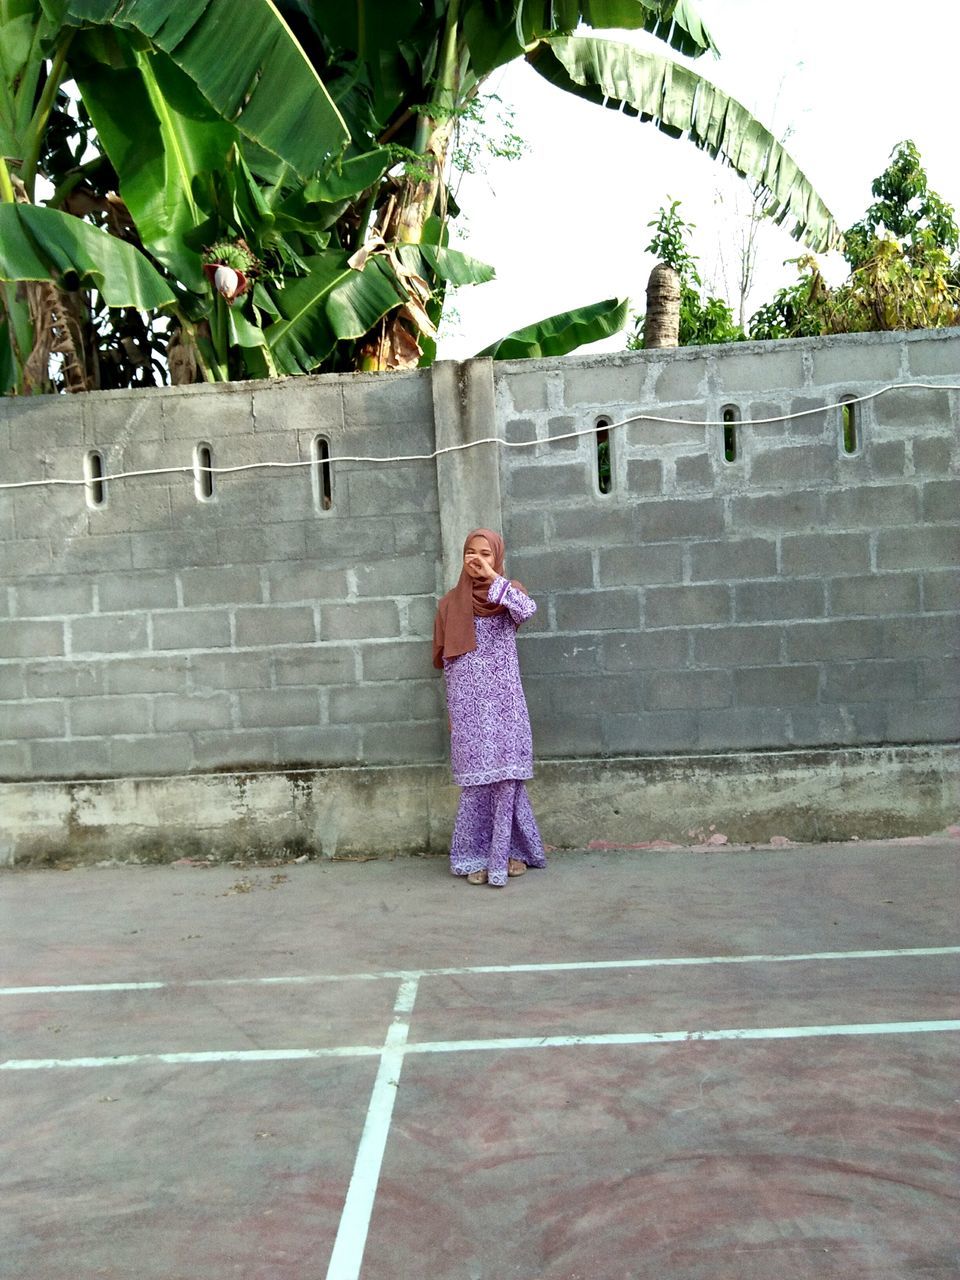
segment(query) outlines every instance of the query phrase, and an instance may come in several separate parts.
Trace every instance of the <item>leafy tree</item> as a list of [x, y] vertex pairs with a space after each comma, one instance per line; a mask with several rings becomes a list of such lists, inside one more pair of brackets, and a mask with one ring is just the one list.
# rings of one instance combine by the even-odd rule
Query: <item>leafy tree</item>
[[[778, 142], [741, 106], [683, 64], [592, 34], [605, 28], [645, 29], [681, 54], [697, 57], [716, 48], [689, 0], [344, 0], [245, 0], [242, 8], [222, 0], [0, 0], [0, 389], [49, 390], [48, 356], [59, 352], [58, 386], [134, 385], [160, 378], [165, 364], [174, 380], [258, 377], [328, 369], [397, 368], [431, 361], [446, 288], [488, 280], [493, 269], [448, 245], [449, 220], [458, 213], [450, 182], [457, 130], [491, 72], [519, 56], [562, 90], [644, 119], [724, 160], [761, 189], [766, 207], [814, 247], [826, 248], [838, 234], [829, 212]], [[542, 334], [511, 335], [518, 343], [560, 352], [607, 332], [624, 303], [612, 301], [552, 318]], [[34, 204], [40, 174], [55, 188], [44, 209]], [[70, 80], [80, 89], [78, 105], [63, 92]]]
[[850, 332], [931, 328], [960, 324], [960, 257], [956, 256], [960, 236], [953, 209], [929, 188], [918, 150], [910, 140], [899, 143], [891, 154], [891, 164], [871, 185], [875, 200], [859, 221], [844, 233], [844, 255], [851, 269], [848, 279], [835, 289], [828, 287], [813, 256], [797, 258], [799, 280], [780, 291], [751, 318], [751, 338], [776, 338]]
[[906, 258], [917, 265], [924, 262], [931, 249], [949, 254], [956, 252], [960, 236], [952, 208], [935, 192], [929, 190], [927, 177], [916, 145], [909, 139], [898, 144], [891, 153], [891, 161], [886, 170], [872, 182], [871, 190], [876, 201], [869, 206], [863, 218], [844, 233], [844, 256], [853, 270], [860, 268], [874, 255], [878, 239], [894, 240]]
[[794, 260], [798, 267], [799, 277], [796, 283], [779, 289], [771, 301], [760, 308], [750, 319], [750, 337], [754, 339], [770, 339], [816, 336], [822, 333], [822, 305], [829, 292], [815, 259], [808, 254]]
[[[695, 225], [684, 220], [679, 213], [680, 201], [676, 199], [668, 209], [661, 207], [657, 218], [646, 225], [655, 228], [653, 236], [645, 251], [654, 255], [659, 263], [671, 269], [676, 277], [676, 334], [665, 341], [658, 338], [651, 339], [651, 314], [636, 316], [634, 333], [628, 338], [627, 349], [640, 349], [646, 346], [663, 345], [697, 346], [743, 340], [745, 335], [734, 319], [731, 308], [721, 297], [702, 295], [703, 284], [697, 269], [697, 258], [691, 253], [690, 244]], [[655, 306], [649, 310], [659, 313], [660, 309]], [[653, 287], [656, 270], [650, 281]]]

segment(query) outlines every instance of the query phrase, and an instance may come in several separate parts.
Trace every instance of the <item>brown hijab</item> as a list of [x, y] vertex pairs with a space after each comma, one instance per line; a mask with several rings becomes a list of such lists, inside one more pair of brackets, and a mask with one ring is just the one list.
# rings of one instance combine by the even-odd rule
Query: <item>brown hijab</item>
[[[444, 659], [450, 660], [476, 649], [476, 637], [473, 619], [477, 616], [486, 617], [505, 612], [504, 606], [490, 603], [488, 597], [490, 582], [472, 580], [463, 566], [456, 586], [440, 599], [435, 619], [433, 646], [433, 666], [442, 668]], [[504, 576], [504, 542], [500, 534], [481, 527], [472, 531], [464, 541], [463, 551], [475, 537], [486, 540], [494, 555], [494, 570], [500, 576]], [[520, 587], [519, 582], [511, 582], [513, 586]]]

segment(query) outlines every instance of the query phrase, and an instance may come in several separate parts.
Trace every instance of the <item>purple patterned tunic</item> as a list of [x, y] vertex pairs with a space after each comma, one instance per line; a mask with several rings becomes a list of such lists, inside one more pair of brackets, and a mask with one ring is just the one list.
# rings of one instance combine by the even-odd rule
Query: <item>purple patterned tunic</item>
[[519, 858], [531, 866], [545, 866], [542, 843], [522, 780], [533, 776], [532, 737], [527, 706], [522, 687], [516, 645], [516, 628], [537, 611], [535, 602], [499, 575], [488, 590], [488, 601], [505, 605], [506, 613], [474, 618], [477, 649], [445, 662], [443, 669], [451, 731], [451, 759], [454, 781], [463, 788], [451, 845], [451, 870], [459, 876], [485, 868], [490, 884], [501, 885], [506, 882], [508, 858]]
[[482, 785], [509, 779], [529, 779], [533, 773], [532, 738], [526, 701], [522, 690], [516, 644], [516, 628], [537, 611], [533, 600], [498, 576], [488, 591], [488, 601], [505, 605], [506, 612], [487, 617], [474, 617], [477, 649], [451, 660], [443, 660], [448, 713], [451, 724], [451, 760], [454, 782], [463, 787]]

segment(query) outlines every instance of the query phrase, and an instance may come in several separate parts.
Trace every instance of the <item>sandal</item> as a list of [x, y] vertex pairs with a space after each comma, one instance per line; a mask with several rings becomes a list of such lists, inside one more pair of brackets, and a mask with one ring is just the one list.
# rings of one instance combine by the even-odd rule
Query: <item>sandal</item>
[[485, 870], [479, 870], [469, 873], [466, 877], [467, 883], [474, 885], [479, 885], [486, 884], [488, 880], [488, 872]]
[[508, 877], [517, 877], [525, 874], [527, 867], [522, 860], [510, 858], [508, 861]]

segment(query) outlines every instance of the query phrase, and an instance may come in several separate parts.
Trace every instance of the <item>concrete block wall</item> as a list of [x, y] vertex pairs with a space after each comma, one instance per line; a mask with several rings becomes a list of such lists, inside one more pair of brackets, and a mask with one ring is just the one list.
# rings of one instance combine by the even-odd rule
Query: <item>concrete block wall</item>
[[[960, 383], [960, 335], [945, 331], [742, 345], [496, 366], [498, 418], [506, 441], [539, 443], [501, 451], [501, 481], [511, 572], [538, 596], [542, 608], [522, 641], [522, 662], [541, 757], [556, 757], [956, 741], [960, 724], [960, 392], [939, 387], [888, 390], [855, 406], [856, 447], [846, 452], [840, 409], [826, 409], [847, 397], [870, 396], [892, 383]], [[637, 417], [611, 433], [612, 490], [600, 493], [596, 436], [549, 443], [556, 436]], [[736, 459], [727, 462], [723, 426], [724, 410], [736, 418]]]
[[216, 467], [310, 460], [314, 437], [324, 436], [333, 455], [429, 454], [435, 448], [430, 375], [325, 379], [0, 402], [0, 456], [4, 480], [81, 476], [85, 451], [99, 449], [107, 473], [184, 465], [189, 473], [107, 482], [105, 505], [92, 510], [83, 487], [15, 490], [0, 494], [0, 775], [7, 778], [84, 778], [219, 770], [436, 760], [444, 750], [441, 693], [423, 638], [430, 631], [439, 582], [440, 532], [435, 469], [431, 461], [379, 468], [345, 462], [332, 467], [332, 507], [318, 503], [310, 466], [216, 476], [212, 500], [198, 499], [192, 468], [194, 445], [208, 443]]
[[[960, 491], [957, 390], [890, 390], [858, 407], [858, 448], [844, 454], [838, 413], [823, 406], [900, 382], [960, 384], [960, 332], [945, 331], [502, 364], [479, 361], [401, 375], [350, 376], [0, 402], [0, 467], [4, 481], [80, 475], [85, 450], [99, 449], [109, 472], [181, 465], [187, 473], [111, 482], [102, 508], [90, 508], [84, 488], [0, 491], [0, 778], [13, 781], [444, 763], [447, 743], [440, 682], [430, 665], [429, 641], [436, 596], [450, 584], [463, 533], [474, 523], [503, 523], [511, 568], [541, 604], [520, 645], [539, 759], [559, 759], [954, 741], [958, 730]], [[195, 445], [209, 444], [214, 466], [306, 461], [319, 434], [336, 457], [412, 455], [492, 434], [533, 447], [499, 450], [484, 443], [466, 453], [398, 464], [333, 463], [331, 508], [322, 509], [309, 467], [217, 476], [211, 502], [197, 496], [192, 468]], [[599, 493], [594, 438], [550, 441], [571, 431], [644, 413], [675, 421], [638, 420], [612, 433], [613, 490]], [[725, 406], [764, 424], [737, 428], [738, 457], [726, 462], [719, 419]]]

